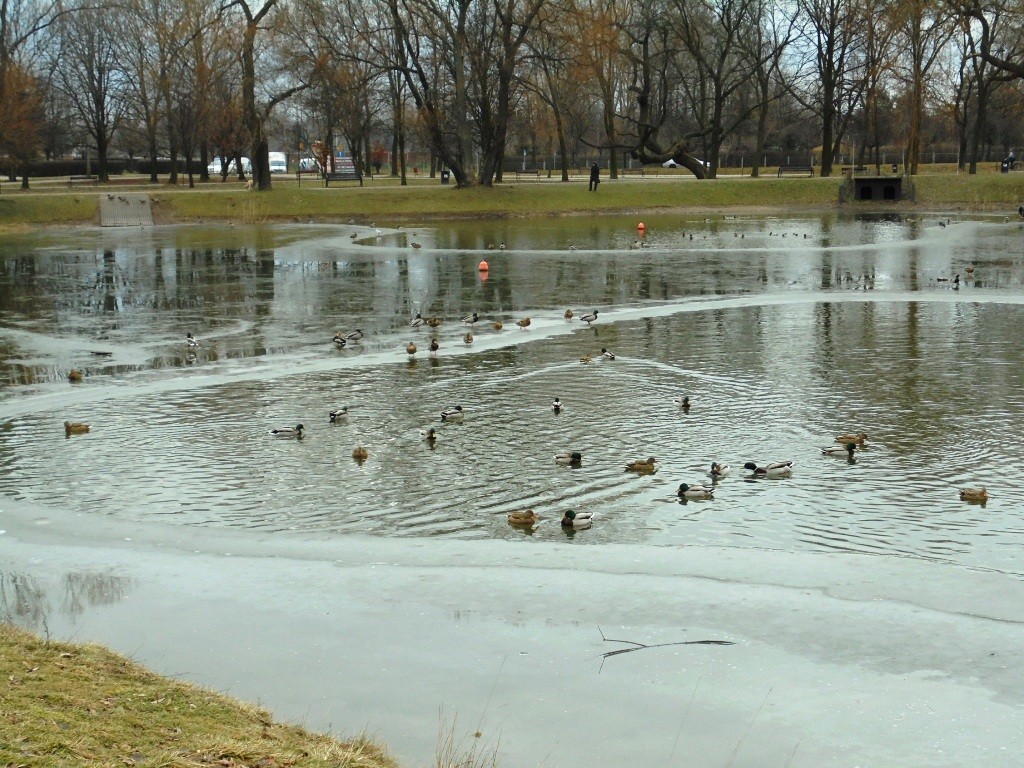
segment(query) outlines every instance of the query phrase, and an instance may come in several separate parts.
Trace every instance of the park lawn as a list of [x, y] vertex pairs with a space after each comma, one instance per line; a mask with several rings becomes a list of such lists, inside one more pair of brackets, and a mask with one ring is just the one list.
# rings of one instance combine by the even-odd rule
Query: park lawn
[[396, 764], [378, 745], [363, 737], [344, 742], [294, 725], [275, 723], [267, 711], [196, 686], [165, 678], [100, 646], [49, 642], [0, 622], [0, 765], [79, 768], [84, 765], [147, 765], [186, 768], [212, 765], [311, 768], [395, 768]]
[[747, 206], [827, 208], [836, 204], [838, 180], [798, 179], [767, 180], [725, 179], [701, 182], [691, 179], [654, 180], [632, 179], [603, 182], [596, 193], [587, 192], [586, 182], [507, 182], [490, 188], [478, 187], [463, 189], [442, 185], [400, 187], [392, 184], [303, 189], [280, 185], [269, 192], [231, 191], [212, 196], [159, 194], [160, 209], [175, 221], [239, 220], [249, 223], [274, 220], [315, 221], [348, 220], [384, 222], [415, 218], [433, 218], [550, 216], [697, 208]]
[[5, 194], [0, 197], [0, 227], [11, 228], [26, 225], [38, 226], [43, 225], [77, 224], [98, 222], [99, 201], [96, 193], [75, 192], [46, 195], [35, 195]]
[[[272, 191], [251, 192], [238, 183], [208, 183], [193, 189], [163, 186], [146, 188], [154, 204], [154, 217], [158, 223], [235, 222], [253, 224], [276, 222], [334, 222], [352, 219], [362, 223], [395, 223], [407, 220], [570, 215], [739, 208], [775, 212], [837, 209], [841, 178], [777, 178], [769, 173], [766, 177], [727, 176], [701, 182], [685, 175], [604, 180], [597, 193], [588, 192], [585, 179], [574, 179], [567, 183], [547, 179], [517, 182], [512, 177], [492, 188], [480, 187], [461, 189], [420, 177], [404, 188], [388, 177], [376, 177], [361, 188], [352, 183], [325, 188], [313, 178], [299, 186], [290, 178], [276, 179]], [[950, 170], [944, 173], [923, 173], [913, 179], [916, 202], [847, 204], [844, 209], [912, 210], [918, 207], [978, 211], [1015, 210], [1024, 200], [1024, 173], [1001, 174], [988, 172], [971, 175]], [[0, 228], [8, 230], [29, 226], [98, 223], [98, 196], [118, 188], [117, 180], [91, 191], [59, 189], [37, 193], [6, 193], [0, 197]]]

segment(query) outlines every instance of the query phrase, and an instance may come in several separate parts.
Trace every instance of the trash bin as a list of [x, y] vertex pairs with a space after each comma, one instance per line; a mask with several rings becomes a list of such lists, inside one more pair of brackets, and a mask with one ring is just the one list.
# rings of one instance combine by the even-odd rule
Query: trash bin
[[1001, 162], [1000, 171], [1002, 173], [1008, 173], [1010, 168], [1010, 163], [1005, 160]]
[[440, 178], [441, 184], [449, 184], [450, 178], [450, 171], [446, 170], [442, 170], [440, 173]]
[[894, 162], [891, 167], [892, 167], [892, 171], [894, 174], [898, 172], [898, 164]]

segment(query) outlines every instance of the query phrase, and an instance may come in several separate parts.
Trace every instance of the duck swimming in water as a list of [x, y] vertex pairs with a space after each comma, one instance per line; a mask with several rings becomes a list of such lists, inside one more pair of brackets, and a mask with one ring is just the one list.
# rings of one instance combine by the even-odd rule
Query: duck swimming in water
[[867, 444], [868, 434], [866, 433], [859, 433], [855, 434], [840, 434], [835, 437], [836, 443], [844, 446], [847, 444], [852, 443], [859, 447], [861, 447]]
[[302, 424], [298, 424], [294, 427], [277, 428], [270, 430], [269, 435], [280, 438], [296, 438], [301, 439], [303, 436], [303, 432], [304, 428]]
[[792, 473], [793, 461], [783, 461], [770, 463], [766, 465], [758, 465], [754, 462], [746, 462], [743, 467], [750, 471], [756, 477], [780, 478], [789, 477]]
[[556, 413], [560, 413], [563, 407], [562, 403], [558, 397], [555, 397], [551, 406], [552, 410]]
[[697, 484], [698, 485], [692, 485], [681, 483], [677, 491], [677, 496], [686, 499], [713, 499], [714, 488]]
[[655, 468], [656, 460], [653, 456], [646, 459], [633, 461], [626, 464], [625, 467], [626, 471], [631, 471], [645, 473], [655, 472], [656, 466]]
[[329, 419], [330, 423], [335, 423], [347, 417], [348, 410], [348, 406], [342, 406], [342, 407], [331, 411], [329, 414]]
[[539, 518], [533, 510], [529, 510], [515, 511], [508, 514], [507, 519], [509, 524], [514, 526], [529, 527], [535, 526]]
[[602, 348], [601, 352], [604, 359], [609, 360], [615, 360], [616, 358], [615, 354], [611, 352], [605, 348]]
[[857, 447], [856, 443], [850, 442], [844, 445], [839, 445], [823, 448], [821, 449], [821, 453], [826, 456], [839, 456], [846, 457], [850, 459], [854, 459], [854, 453]]
[[714, 480], [729, 475], [732, 468], [727, 464], [721, 464], [714, 462], [712, 462], [709, 474]]
[[90, 426], [85, 423], [64, 421], [64, 427], [66, 436], [82, 434], [88, 433], [90, 430]]
[[561, 526], [567, 528], [587, 528], [591, 526], [593, 521], [593, 512], [577, 512], [573, 510], [568, 510], [564, 515], [560, 522]]
[[465, 414], [461, 405], [457, 405], [441, 412], [441, 422], [455, 421], [463, 419]]
[[582, 460], [582, 453], [577, 451], [567, 452], [566, 451], [555, 455], [554, 459], [556, 463], [564, 465], [574, 466], [576, 467], [581, 466]]
[[989, 495], [985, 487], [979, 488], [968, 488], [960, 489], [959, 494], [960, 500], [975, 503], [981, 503], [983, 504], [988, 501]]

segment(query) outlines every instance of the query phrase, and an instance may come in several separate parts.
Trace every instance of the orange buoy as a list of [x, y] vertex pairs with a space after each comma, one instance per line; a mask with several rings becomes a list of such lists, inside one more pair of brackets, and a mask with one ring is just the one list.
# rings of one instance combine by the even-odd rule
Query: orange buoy
[[489, 270], [489, 266], [486, 260], [481, 260], [478, 266], [479, 271], [483, 272], [487, 272]]
[[637, 230], [641, 232], [643, 232], [646, 228], [643, 222], [639, 222], [637, 226]]

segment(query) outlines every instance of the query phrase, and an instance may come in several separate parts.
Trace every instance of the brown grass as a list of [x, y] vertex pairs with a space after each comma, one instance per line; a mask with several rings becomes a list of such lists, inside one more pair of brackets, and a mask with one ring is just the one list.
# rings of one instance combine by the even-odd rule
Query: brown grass
[[55, 768], [90, 766], [151, 766], [244, 768], [395, 768], [396, 764], [381, 747], [362, 736], [346, 742], [293, 725], [275, 722], [265, 710], [192, 685], [164, 678], [102, 647], [46, 642], [4, 623], [0, 626], [0, 766], [44, 766]]

